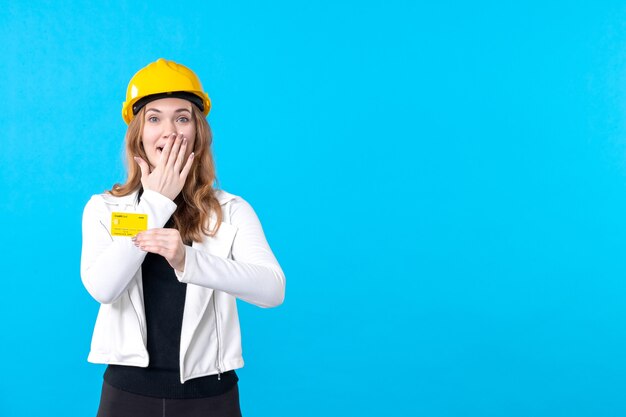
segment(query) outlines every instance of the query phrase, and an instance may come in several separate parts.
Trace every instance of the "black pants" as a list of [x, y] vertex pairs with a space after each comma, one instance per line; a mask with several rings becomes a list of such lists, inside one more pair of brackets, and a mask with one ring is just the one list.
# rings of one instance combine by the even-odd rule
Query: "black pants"
[[103, 381], [100, 404], [97, 417], [241, 417], [238, 386], [223, 394], [218, 396], [196, 399], [167, 399], [142, 396], [117, 389]]

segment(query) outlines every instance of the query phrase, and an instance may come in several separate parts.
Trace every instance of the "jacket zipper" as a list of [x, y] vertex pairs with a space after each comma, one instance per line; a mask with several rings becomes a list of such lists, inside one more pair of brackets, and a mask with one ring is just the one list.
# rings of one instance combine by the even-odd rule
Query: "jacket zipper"
[[[142, 341], [146, 341], [144, 343], [144, 347], [147, 354], [147, 337], [144, 333], [145, 331], [139, 318], [140, 316], [137, 308], [133, 302], [129, 291], [129, 299], [137, 317], [142, 338]], [[134, 204], [126, 204], [126, 208], [127, 210], [130, 205], [133, 211], [136, 212], [137, 210], [138, 198], [138, 194]], [[142, 289], [142, 299], [143, 297], [143, 287]], [[145, 317], [145, 308], [143, 316]], [[142, 280], [143, 278], [143, 273], [142, 275]]]
[[140, 331], [140, 333], [143, 341], [148, 339], [144, 336], [144, 330], [141, 324], [139, 313], [133, 302], [129, 294], [129, 297], [128, 297], [137, 317], [138, 324]]
[[221, 351], [221, 339], [217, 308], [216, 303], [216, 295], [214, 291], [213, 297], [213, 301], [215, 317], [217, 337], [217, 363], [218, 377], [218, 381], [222, 380], [221, 379], [221, 355], [220, 357]]

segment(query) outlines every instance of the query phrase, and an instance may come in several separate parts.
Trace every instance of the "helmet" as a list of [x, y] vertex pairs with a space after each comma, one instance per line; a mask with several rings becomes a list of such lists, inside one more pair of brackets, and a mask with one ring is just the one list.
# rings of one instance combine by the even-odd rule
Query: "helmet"
[[122, 105], [122, 117], [128, 125], [140, 109], [150, 101], [168, 97], [177, 97], [187, 99], [197, 106], [207, 116], [211, 107], [211, 101], [203, 89], [199, 79], [194, 72], [185, 66], [160, 58], [155, 62], [151, 63], [137, 72], [131, 79], [127, 87], [126, 100]]

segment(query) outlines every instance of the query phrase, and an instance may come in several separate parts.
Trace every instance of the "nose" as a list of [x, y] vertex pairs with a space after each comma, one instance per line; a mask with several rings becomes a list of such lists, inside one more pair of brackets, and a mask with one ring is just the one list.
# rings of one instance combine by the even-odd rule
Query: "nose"
[[163, 129], [163, 138], [165, 138], [173, 134], [176, 134], [176, 127], [174, 121], [170, 120], [166, 120], [162, 125]]

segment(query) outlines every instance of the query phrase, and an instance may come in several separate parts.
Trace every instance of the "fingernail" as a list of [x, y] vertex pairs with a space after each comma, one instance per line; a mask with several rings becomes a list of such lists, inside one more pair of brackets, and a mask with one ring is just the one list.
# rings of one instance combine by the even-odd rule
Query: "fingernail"
[[195, 154], [193, 151], [190, 155], [190, 159], [193, 159]]

